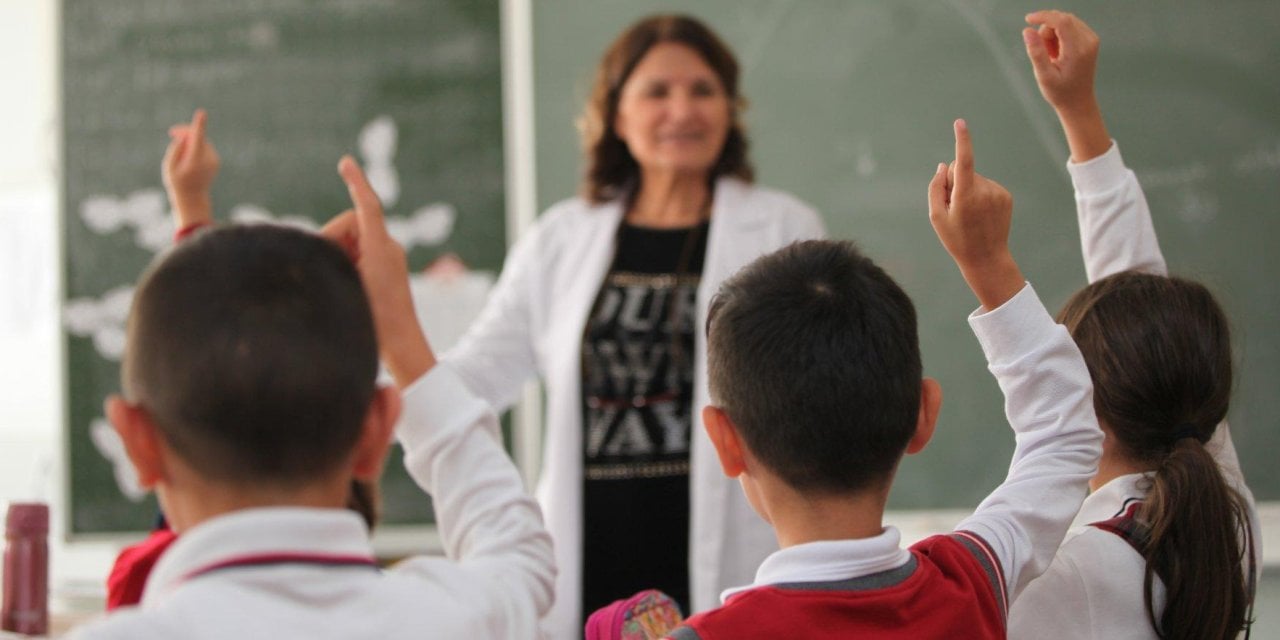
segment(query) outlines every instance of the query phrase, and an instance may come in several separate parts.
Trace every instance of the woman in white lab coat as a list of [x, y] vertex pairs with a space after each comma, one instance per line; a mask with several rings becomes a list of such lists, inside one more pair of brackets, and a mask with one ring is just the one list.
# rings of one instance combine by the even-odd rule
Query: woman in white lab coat
[[581, 637], [583, 617], [599, 606], [649, 586], [670, 592], [689, 612], [718, 606], [721, 590], [751, 582], [758, 563], [777, 546], [771, 531], [721, 472], [701, 424], [700, 411], [708, 402], [703, 330], [708, 303], [722, 280], [756, 257], [798, 240], [824, 236], [822, 221], [811, 208], [788, 194], [755, 186], [742, 125], [737, 61], [706, 25], [685, 16], [653, 16], [630, 26], [604, 54], [582, 122], [588, 166], [581, 196], [554, 205], [512, 249], [488, 305], [461, 341], [441, 360], [499, 410], [511, 405], [529, 378], [539, 376], [546, 389], [545, 448], [537, 494], [554, 539], [558, 569], [556, 604], [544, 627], [552, 638]]

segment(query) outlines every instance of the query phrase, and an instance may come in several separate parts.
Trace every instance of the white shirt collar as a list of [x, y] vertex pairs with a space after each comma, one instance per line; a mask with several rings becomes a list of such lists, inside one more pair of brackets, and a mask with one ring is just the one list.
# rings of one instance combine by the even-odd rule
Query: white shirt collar
[[373, 556], [367, 527], [359, 515], [346, 509], [329, 509], [294, 507], [272, 507], [240, 510], [208, 520], [181, 534], [161, 556], [147, 582], [142, 599], [143, 607], [154, 603], [177, 588], [191, 572], [241, 556], [276, 553], [340, 555], [345, 556]]
[[1149, 473], [1138, 473], [1120, 476], [1108, 482], [1086, 498], [1072, 525], [1073, 528], [1083, 527], [1095, 522], [1107, 520], [1120, 515], [1131, 500], [1143, 500], [1147, 492], [1145, 488]]
[[727, 589], [721, 595], [722, 603], [735, 594], [758, 587], [777, 584], [803, 582], [827, 582], [857, 578], [901, 567], [911, 560], [910, 552], [900, 547], [901, 535], [895, 527], [887, 526], [880, 535], [870, 538], [811, 542], [784, 548], [769, 555], [758, 568], [754, 582], [750, 585]]

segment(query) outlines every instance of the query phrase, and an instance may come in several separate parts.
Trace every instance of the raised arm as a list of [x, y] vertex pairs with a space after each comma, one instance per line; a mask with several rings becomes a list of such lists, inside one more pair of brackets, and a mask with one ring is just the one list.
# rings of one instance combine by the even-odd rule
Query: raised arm
[[212, 142], [207, 135], [207, 113], [202, 109], [197, 109], [190, 123], [182, 123], [172, 126], [169, 130], [170, 141], [162, 162], [162, 177], [174, 216], [175, 227], [178, 232], [195, 227], [211, 224], [213, 220], [211, 196], [211, 188], [220, 166], [220, 159]]
[[1086, 272], [1090, 282], [1127, 269], [1162, 274], [1166, 270], [1152, 223], [1149, 208], [1135, 174], [1124, 165], [1119, 150], [1107, 132], [1095, 91], [1095, 74], [1100, 42], [1098, 35], [1075, 15], [1058, 11], [1040, 11], [1029, 14], [1026, 19], [1034, 27], [1023, 30], [1024, 43], [1041, 93], [1057, 114], [1071, 152], [1068, 168], [1073, 180]]
[[955, 123], [956, 157], [950, 173], [941, 164], [930, 185], [930, 219], [944, 247], [951, 254], [982, 306], [969, 320], [1005, 397], [1006, 415], [1014, 431], [1016, 446], [1007, 479], [956, 529], [980, 536], [999, 560], [1008, 590], [1013, 596], [1047, 567], [1087, 493], [1087, 482], [1095, 473], [1103, 439], [1093, 410], [1090, 378], [1082, 357], [1064, 327], [1054, 323], [1030, 286], [1024, 282], [1007, 244], [1013, 203], [1003, 187], [975, 173], [969, 133], [962, 120]]
[[357, 164], [347, 156], [338, 168], [350, 191], [355, 208], [333, 219], [321, 232], [338, 243], [353, 257], [369, 297], [381, 356], [404, 395], [404, 413], [398, 431], [411, 477], [433, 497], [438, 527], [448, 559], [416, 558], [398, 567], [400, 574], [431, 582], [456, 595], [457, 606], [472, 610], [493, 638], [534, 638], [538, 620], [550, 608], [555, 574], [551, 543], [536, 503], [525, 494], [519, 474], [503, 450], [497, 419], [489, 405], [469, 391], [448, 367], [436, 367], [436, 359], [417, 320], [411, 298], [403, 249], [387, 233], [380, 204]]

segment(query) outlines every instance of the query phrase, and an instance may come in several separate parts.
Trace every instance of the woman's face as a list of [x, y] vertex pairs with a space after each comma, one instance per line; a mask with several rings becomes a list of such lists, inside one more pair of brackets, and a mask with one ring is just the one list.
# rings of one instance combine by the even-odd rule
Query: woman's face
[[717, 74], [693, 48], [674, 42], [663, 42], [652, 47], [634, 68], [621, 90], [614, 126], [615, 131], [644, 172], [706, 173], [713, 167], [724, 145], [731, 123], [730, 100]]

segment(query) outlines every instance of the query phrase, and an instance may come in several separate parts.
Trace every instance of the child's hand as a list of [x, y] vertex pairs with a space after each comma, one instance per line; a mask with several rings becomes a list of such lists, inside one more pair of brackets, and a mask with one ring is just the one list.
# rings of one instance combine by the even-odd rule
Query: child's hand
[[191, 122], [175, 125], [168, 130], [171, 140], [162, 162], [162, 178], [176, 218], [175, 223], [178, 230], [195, 225], [212, 223], [212, 210], [210, 189], [220, 167], [220, 159], [211, 141], [206, 136], [207, 113], [199, 108], [194, 114]]
[[1021, 290], [1025, 282], [1008, 247], [1012, 208], [1012, 197], [1001, 185], [975, 172], [972, 145], [966, 123], [962, 119], [954, 122], [955, 140], [955, 159], [949, 170], [946, 164], [940, 164], [929, 186], [930, 221], [944, 247], [952, 256], [983, 307], [990, 310], [999, 307]]
[[1083, 162], [1108, 152], [1111, 144], [1095, 94], [1095, 73], [1099, 48], [1099, 37], [1088, 25], [1074, 15], [1058, 11], [1039, 11], [1026, 16], [1026, 22], [1039, 27], [1023, 29], [1024, 42], [1041, 93], [1056, 111], [1064, 129], [1074, 162]]
[[1024, 28], [1023, 34], [1028, 56], [1031, 60], [1038, 85], [1045, 99], [1057, 110], [1078, 110], [1094, 104], [1094, 79], [1100, 41], [1096, 33], [1084, 22], [1072, 14], [1058, 11], [1038, 11], [1025, 16], [1027, 22], [1039, 28]]
[[358, 164], [349, 156], [344, 156], [337, 167], [347, 186], [355, 208], [342, 213], [325, 225], [320, 234], [340, 245], [351, 257], [359, 272], [369, 298], [382, 359], [400, 388], [405, 388], [435, 365], [435, 358], [419, 325], [410, 293], [407, 266], [403, 249], [388, 233], [381, 204]]

